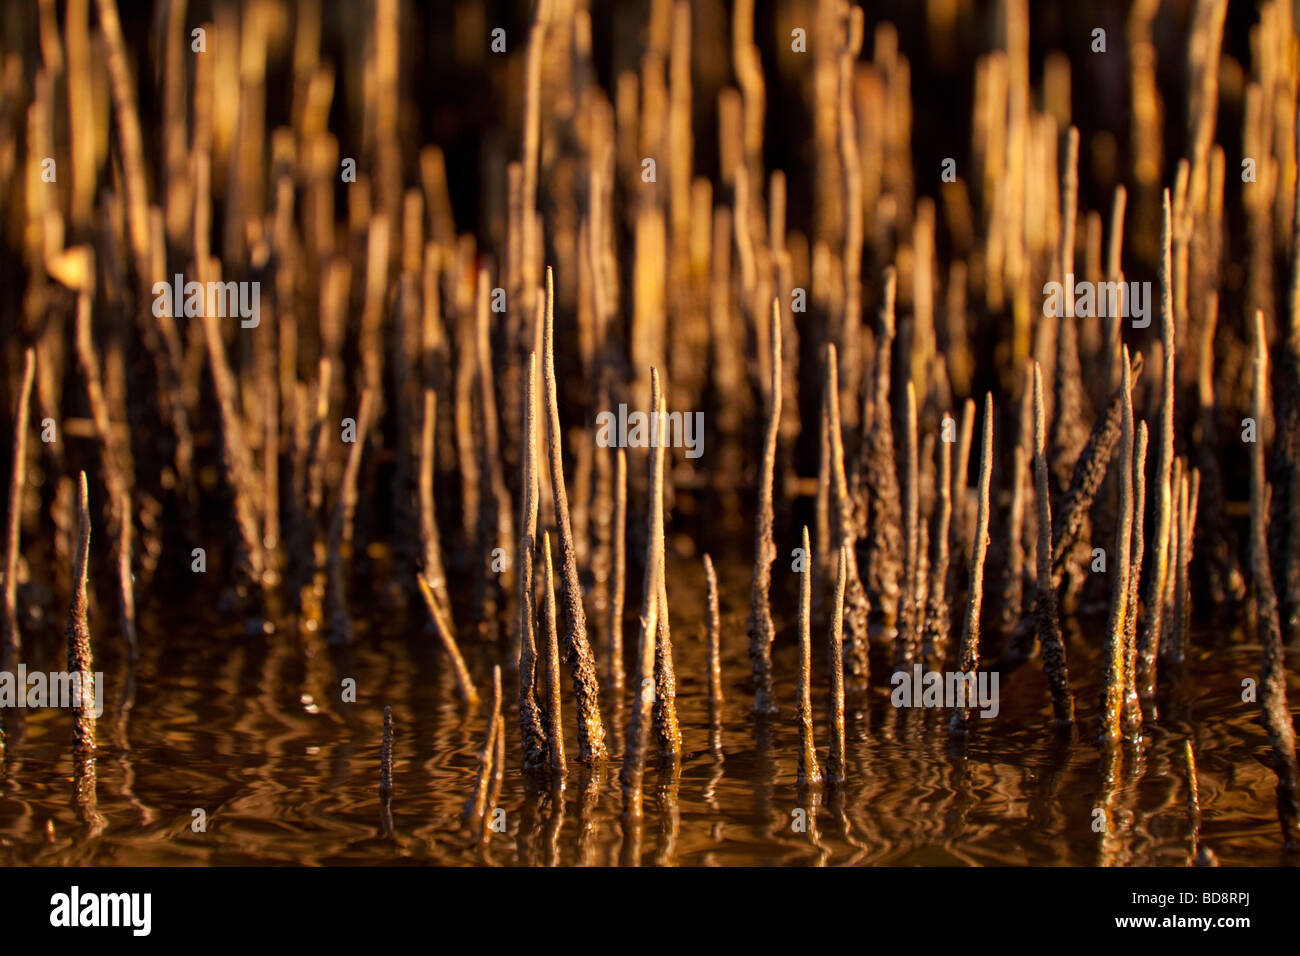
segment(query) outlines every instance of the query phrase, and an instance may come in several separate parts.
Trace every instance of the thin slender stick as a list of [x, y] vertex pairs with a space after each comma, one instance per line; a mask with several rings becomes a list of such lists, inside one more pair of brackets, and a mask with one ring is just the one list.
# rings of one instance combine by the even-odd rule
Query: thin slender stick
[[495, 633], [498, 606], [502, 596], [502, 579], [493, 566], [492, 553], [498, 548], [505, 548], [514, 538], [508, 492], [505, 486], [499, 443], [497, 406], [495, 397], [494, 368], [491, 353], [489, 296], [490, 284], [487, 269], [479, 269], [477, 283], [477, 297], [473, 325], [475, 366], [474, 379], [477, 385], [480, 432], [478, 436], [479, 476], [487, 484], [480, 492], [476, 531], [480, 565], [475, 582], [475, 602], [480, 632], [489, 635]]
[[1177, 578], [1177, 562], [1180, 549], [1180, 513], [1185, 495], [1184, 481], [1186, 462], [1182, 456], [1176, 456], [1171, 479], [1172, 499], [1172, 510], [1169, 531], [1168, 552], [1170, 568], [1166, 578], [1166, 586], [1162, 599], [1162, 640], [1158, 657], [1160, 664], [1171, 664], [1176, 653], [1175, 614], [1175, 597]]
[[[639, 821], [642, 816], [642, 785], [645, 758], [654, 694], [655, 641], [659, 606], [658, 593], [658, 561], [663, 531], [663, 473], [664, 451], [662, 443], [654, 443], [648, 458], [650, 500], [647, 515], [646, 553], [642, 595], [643, 599], [637, 650], [637, 669], [635, 675], [635, 696], [630, 716], [623, 762], [620, 773], [624, 804], [624, 816], [631, 821]], [[659, 406], [659, 377], [657, 369], [651, 368], [651, 408], [657, 410]]]
[[1284, 840], [1289, 848], [1300, 847], [1300, 772], [1297, 762], [1294, 728], [1287, 701], [1285, 662], [1275, 589], [1270, 565], [1266, 529], [1270, 492], [1265, 476], [1262, 436], [1266, 404], [1268, 354], [1262, 312], [1257, 312], [1254, 324], [1254, 382], [1252, 394], [1252, 414], [1256, 427], [1256, 439], [1251, 450], [1251, 523], [1250, 556], [1256, 591], [1258, 635], [1262, 650], [1259, 698], [1263, 722], [1273, 748], [1278, 779], [1278, 812]]
[[[950, 547], [952, 553], [959, 559], [951, 563], [951, 570], [954, 576], [959, 572], [960, 562], [965, 560], [971, 546], [970, 537], [971, 531], [968, 483], [970, 455], [973, 442], [976, 402], [970, 397], [964, 402], [958, 436], [957, 454], [954, 463], [952, 480], [953, 518]], [[959, 590], [959, 585], [954, 581], [952, 590]]]
[[543, 723], [543, 709], [538, 702], [538, 693], [536, 627], [537, 613], [535, 605], [534, 564], [534, 541], [525, 534], [519, 542], [519, 581], [520, 597], [518, 611], [520, 631], [519, 664], [519, 718], [525, 771], [538, 771], [547, 765], [549, 751], [548, 736]]
[[813, 724], [811, 685], [811, 614], [812, 554], [807, 526], [803, 526], [802, 543], [804, 558], [804, 566], [800, 576], [799, 621], [800, 658], [798, 719], [800, 736], [800, 744], [798, 764], [798, 781], [800, 785], [813, 785], [821, 783], [822, 777], [817, 758]]
[[21, 657], [21, 637], [17, 620], [17, 564], [20, 546], [22, 501], [26, 478], [26, 447], [30, 402], [35, 370], [35, 351], [31, 348], [25, 349], [23, 372], [15, 414], [12, 450], [12, 472], [9, 490], [8, 511], [5, 543], [3, 609], [3, 640], [0, 644], [0, 666], [5, 672], [14, 673], [15, 662]]
[[1127, 601], [1129, 612], [1125, 620], [1124, 696], [1123, 725], [1125, 734], [1134, 739], [1140, 733], [1143, 717], [1136, 681], [1137, 653], [1136, 641], [1138, 596], [1144, 549], [1145, 501], [1145, 469], [1148, 445], [1148, 431], [1146, 421], [1138, 422], [1133, 459], [1132, 484], [1132, 497], [1134, 508], [1130, 553], [1130, 566]]
[[393, 792], [392, 767], [393, 741], [393, 727], [391, 706], [385, 705], [383, 715], [383, 731], [381, 755], [380, 793], [381, 799], [386, 801], [391, 799]]
[[608, 649], [609, 663], [608, 684], [617, 702], [622, 700], [625, 683], [623, 640], [623, 618], [625, 599], [626, 577], [627, 471], [626, 450], [620, 446], [615, 452], [614, 505], [614, 515], [612, 525], [612, 585], [610, 595], [608, 634]]
[[838, 552], [836, 580], [828, 639], [828, 667], [830, 674], [830, 704], [831, 738], [827, 766], [827, 777], [832, 784], [846, 781], [847, 773], [845, 742], [845, 697], [842, 638], [843, 612], [849, 561], [848, 545], [841, 544]]
[[563, 470], [560, 423], [554, 357], [554, 292], [552, 271], [548, 266], [546, 274], [546, 299], [543, 361], [552, 489], [561, 550], [562, 601], [566, 618], [565, 641], [565, 657], [571, 673], [578, 706], [579, 762], [591, 766], [606, 756], [605, 735], [599, 707], [599, 692], [595, 658], [588, 642], [584, 609]]
[[91, 531], [86, 473], [82, 471], [79, 476], [77, 537], [73, 567], [73, 589], [65, 631], [68, 673], [76, 676], [79, 695], [74, 701], [74, 739], [73, 743], [74, 795], [79, 816], [93, 835], [103, 829], [105, 822], [97, 811], [96, 776], [96, 717], [102, 689], [97, 688], [88, 620], [87, 585], [89, 540]]
[[1200, 471], [1189, 467], [1184, 471], [1178, 511], [1179, 529], [1175, 584], [1173, 624], [1174, 630], [1170, 657], [1175, 663], [1181, 665], [1184, 661], [1188, 645], [1191, 597], [1189, 586], [1189, 570], [1193, 552], [1193, 541], [1200, 486]]
[[1199, 801], [1199, 784], [1194, 751], [1192, 743], [1189, 739], [1184, 741], [1184, 764], [1188, 787], [1187, 806], [1190, 851], [1189, 862], [1199, 866], [1218, 866], [1218, 861], [1213, 851], [1208, 847], [1200, 846], [1201, 809]]
[[[455, 375], [455, 425], [458, 466], [460, 479], [463, 536], [467, 542], [477, 543], [482, 525], [480, 511], [483, 506], [481, 484], [481, 457], [476, 451], [474, 420], [474, 386], [476, 378], [475, 349], [461, 346], [457, 351]], [[474, 335], [472, 316], [461, 312], [456, 332], [462, 341]], [[474, 587], [481, 592], [486, 583], [480, 576]], [[481, 604], [484, 598], [483, 593], [476, 593], [475, 604]]]
[[328, 437], [325, 429], [329, 406], [333, 367], [327, 358], [319, 360], [315, 395], [316, 399], [311, 429], [301, 470], [303, 511], [299, 516], [297, 533], [299, 559], [304, 564], [298, 583], [299, 611], [310, 625], [314, 626], [320, 617], [320, 573], [323, 561], [319, 529], [324, 505], [324, 461]]
[[823, 428], [830, 447], [829, 463], [832, 492], [830, 506], [833, 519], [832, 538], [837, 548], [847, 548], [849, 565], [846, 595], [848, 636], [844, 642], [843, 655], [849, 676], [857, 686], [866, 686], [869, 676], [868, 622], [871, 606], [859, 574], [855, 550], [857, 536], [852, 519], [852, 502], [845, 473], [837, 379], [837, 351], [834, 344], [828, 344], [826, 351], [826, 374], [823, 397], [824, 417]]
[[148, 257], [148, 202], [141, 129], [135, 99], [135, 83], [131, 75], [128, 57], [115, 0], [97, 0], [97, 11], [107, 50], [107, 64], [121, 150], [126, 193], [129, 231], [136, 269], [143, 280], [146, 276]]
[[1173, 513], [1172, 489], [1175, 366], [1174, 361], [1175, 340], [1172, 277], [1172, 215], [1170, 193], [1166, 188], [1163, 201], [1162, 254], [1160, 275], [1161, 295], [1161, 336], [1164, 364], [1156, 465], [1156, 513], [1150, 566], [1145, 576], [1146, 586], [1143, 598], [1144, 611], [1143, 626], [1139, 635], [1138, 680], [1139, 694], [1144, 700], [1154, 697], [1157, 678], [1157, 657], [1161, 637], [1163, 602], [1168, 576], [1168, 549]]
[[1110, 615], [1107, 629], [1105, 679], [1102, 697], [1102, 723], [1099, 733], [1101, 746], [1115, 746], [1122, 734], [1121, 719], [1126, 690], [1125, 684], [1126, 670], [1126, 618], [1133, 609], [1128, 607], [1130, 562], [1134, 514], [1132, 487], [1134, 436], [1134, 423], [1131, 390], [1131, 375], [1126, 346], [1123, 353], [1121, 388], [1123, 399], [1122, 436], [1120, 446], [1120, 469], [1118, 473], [1119, 513], [1116, 531], [1115, 555], [1112, 564], [1113, 571]]
[[844, 238], [843, 273], [844, 309], [835, 343], [843, 352], [843, 376], [841, 401], [847, 407], [849, 424], [854, 424], [860, 379], [860, 272], [863, 238], [862, 180], [853, 94], [855, 64], [863, 42], [864, 18], [861, 8], [851, 6], [839, 55], [837, 124], [840, 167], [843, 190]]
[[480, 834], [480, 843], [486, 843], [493, 828], [493, 818], [499, 800], [504, 778], [505, 732], [501, 708], [502, 697], [499, 691], [501, 679], [501, 670], [498, 664], [494, 669], [493, 681], [494, 687], [492, 724], [495, 745], [492, 763], [491, 780], [486, 801]]
[[[238, 385], [230, 367], [217, 316], [206, 312], [202, 320], [203, 335], [220, 413], [222, 440], [221, 447], [224, 478], [232, 494], [239, 549], [234, 560], [237, 592], [250, 591], [262, 582], [263, 555], [258, 527], [252, 459], [239, 409]], [[200, 269], [199, 282], [206, 283], [212, 268], [206, 264]]]
[[1032, 436], [1029, 424], [1032, 420], [1032, 368], [1030, 365], [1022, 393], [1017, 418], [1017, 433], [1010, 484], [1011, 499], [1004, 527], [1004, 566], [1001, 577], [1000, 596], [1000, 622], [1007, 648], [1015, 647], [1017, 654], [1023, 653], [1024, 631], [1017, 632], [1024, 613], [1024, 573], [1025, 553], [1024, 528], [1026, 477], [1032, 458]]
[[564, 749], [561, 710], [561, 696], [560, 657], [556, 624], [555, 584], [549, 537], [549, 532], [544, 532], [542, 536], [543, 600], [542, 604], [541, 625], [544, 640], [546, 685], [546, 707], [549, 767], [556, 781], [562, 780], [567, 771]]
[[420, 507], [420, 530], [422, 546], [422, 571], [449, 625], [453, 622], [450, 597], [442, 558], [434, 497], [435, 430], [437, 414], [437, 399], [435, 390], [425, 389], [423, 397], [423, 416], [422, 420], [418, 488]]
[[[1106, 277], [1108, 282], [1123, 283], [1122, 260], [1124, 220], [1127, 203], [1127, 192], [1124, 184], [1116, 185], [1112, 206], [1106, 263]], [[1122, 310], [1117, 310], [1107, 323], [1104, 350], [1106, 369], [1105, 388], [1108, 395], [1118, 386], [1116, 362], [1120, 351], [1120, 324], [1122, 320]]]
[[525, 771], [539, 770], [547, 763], [549, 747], [537, 697], [537, 660], [534, 567], [539, 504], [537, 424], [536, 351], [529, 354], [527, 375], [524, 380], [524, 446], [521, 515], [521, 532], [517, 552], [518, 580], [517, 609], [519, 637], [519, 716]]
[[471, 832], [481, 833], [481, 825], [486, 812], [489, 787], [496, 748], [496, 738], [504, 732], [500, 717], [501, 683], [499, 666], [494, 667], [492, 705], [488, 717], [488, 724], [483, 747], [480, 749], [474, 789], [471, 799], [465, 804], [464, 811], [465, 820]]
[[[982, 607], [984, 567], [987, 554], [992, 464], [993, 412], [992, 393], [986, 395], [978, 490], [978, 508], [970, 571], [968, 600], [960, 648], [960, 671], [968, 676], [966, 686], [970, 686], [979, 665], [980, 615]], [[971, 712], [967, 701], [954, 709], [950, 725], [950, 734], [959, 735], [967, 732]], [[1036, 404], [1041, 407], [1041, 397]]]
[[523, 288], [528, 291], [536, 287], [536, 264], [539, 242], [536, 209], [539, 151], [540, 153], [541, 77], [545, 40], [550, 8], [549, 0], [540, 0], [535, 9], [535, 18], [531, 27], [526, 59], [526, 76], [522, 165], [523, 250], [522, 261]]
[[710, 555], [706, 553], [703, 557], [707, 591], [707, 637], [709, 669], [709, 695], [710, 713], [720, 715], [724, 702], [721, 669], [720, 622], [717, 577]]
[[[950, 628], [950, 612], [947, 596], [947, 582], [950, 558], [949, 543], [952, 502], [951, 488], [952, 480], [952, 441], [942, 440], [938, 444], [939, 464], [937, 486], [938, 497], [933, 518], [933, 530], [930, 537], [931, 550], [928, 592], [922, 646], [922, 661], [942, 669], [946, 655]], [[951, 416], [945, 412], [943, 422], [952, 421]]]
[[[1082, 417], [1086, 394], [1083, 388], [1078, 351], [1078, 321], [1072, 314], [1051, 319], [1056, 325], [1056, 366], [1054, 370], [1055, 397], [1053, 426], [1050, 438], [1053, 464], [1059, 480], [1063, 481], [1085, 442]], [[1063, 283], [1072, 291], [1074, 283], [1074, 255], [1078, 184], [1078, 160], [1079, 132], [1073, 125], [1066, 134], [1066, 154], [1063, 161], [1061, 191], [1061, 227], [1057, 257]]]
[[370, 388], [365, 388], [362, 393], [355, 431], [341, 483], [340, 492], [332, 512], [328, 551], [327, 636], [329, 643], [339, 646], [350, 645], [353, 639], [353, 628], [347, 605], [343, 553], [344, 545], [350, 546], [353, 532], [353, 521], [358, 500], [357, 480], [373, 414], [374, 398]]
[[495, 527], [488, 528], [498, 546], [514, 538], [500, 451], [494, 370], [491, 351], [489, 295], [490, 285], [487, 269], [479, 271], [479, 292], [475, 317], [475, 352], [483, 433], [482, 450], [484, 459], [482, 467], [490, 484], [484, 499], [492, 504], [484, 510], [488, 513], [488, 519]]
[[1046, 429], [1041, 366], [1035, 362], [1033, 378], [1034, 445], [1035, 453], [1034, 463], [1038, 542], [1036, 548], [1037, 594], [1034, 615], [1042, 647], [1044, 667], [1052, 694], [1054, 716], [1058, 725], [1072, 726], [1074, 718], [1074, 703], [1070, 692], [1065, 650], [1057, 614], [1056, 595], [1051, 572], [1051, 535], [1052, 531], [1046, 453]]
[[418, 584], [438, 636], [452, 663], [462, 697], [469, 706], [476, 706], [481, 701], [458, 646], [456, 639], [444, 617], [431, 585], [425, 575], [417, 575]]
[[770, 606], [771, 564], [776, 559], [776, 547], [773, 538], [772, 490], [782, 401], [781, 347], [781, 327], [778, 302], [773, 300], [769, 338], [771, 354], [769, 367], [772, 371], [765, 417], [764, 445], [759, 479], [755, 537], [755, 559], [751, 591], [751, 605], [748, 626], [750, 655], [755, 687], [754, 713], [775, 714], [778, 709], [774, 699], [772, 684], [771, 646], [775, 635]]
[[920, 634], [918, 629], [916, 600], [918, 587], [919, 543], [919, 474], [918, 460], [916, 392], [914, 384], [910, 379], [907, 384], [905, 411], [902, 502], [903, 510], [904, 554], [903, 587], [899, 596], [897, 616], [899, 623], [895, 657], [895, 671], [910, 672], [913, 662], [920, 653]]
[[86, 706], [87, 701], [93, 701], [95, 692], [93, 658], [87, 614], [88, 608], [87, 590], [88, 554], [91, 528], [88, 500], [88, 486], [85, 471], [79, 473], [77, 538], [73, 567], [73, 590], [65, 632], [68, 672], [80, 676], [81, 701], [75, 709], [74, 754], [77, 760], [93, 757], [96, 747], [96, 715], [94, 707]]
[[[681, 749], [681, 736], [676, 707], [676, 683], [666, 588], [666, 574], [661, 572], [659, 584], [659, 606], [656, 641], [656, 694], [653, 715], [655, 728], [659, 739], [661, 756], [677, 757]], [[658, 560], [662, 567], [665, 563], [660, 536], [661, 552]], [[666, 411], [666, 405], [661, 405], [661, 411]]]

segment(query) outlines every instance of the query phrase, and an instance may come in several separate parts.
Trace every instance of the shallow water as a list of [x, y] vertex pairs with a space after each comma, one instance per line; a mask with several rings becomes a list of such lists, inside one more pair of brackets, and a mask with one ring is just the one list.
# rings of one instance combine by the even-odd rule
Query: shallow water
[[[1189, 854], [1182, 744], [1190, 734], [1198, 760], [1203, 842], [1227, 865], [1283, 863], [1275, 811], [1275, 784], [1256, 704], [1241, 702], [1241, 680], [1258, 675], [1259, 647], [1196, 634], [1184, 677], [1163, 689], [1159, 722], [1147, 722], [1141, 747], [1126, 749], [1121, 784], [1112, 793], [1110, 833], [1093, 832], [1103, 779], [1096, 745], [1099, 641], [1074, 634], [1068, 649], [1081, 731], [1072, 746], [1059, 745], [1048, 732], [1049, 697], [1038, 659], [1001, 678], [999, 716], [980, 720], [964, 744], [950, 741], [947, 710], [897, 712], [889, 703], [886, 652], [876, 654], [871, 692], [849, 706], [850, 783], [802, 793], [796, 784], [795, 674], [797, 670], [792, 594], [774, 596], [779, 633], [774, 655], [781, 715], [758, 724], [751, 715], [747, 648], [748, 569], [738, 560], [721, 567], [725, 703], [719, 730], [710, 720], [699, 564], [678, 560], [668, 575], [684, 750], [680, 771], [647, 768], [645, 815], [639, 830], [622, 824], [618, 766], [626, 709], [614, 723], [607, 693], [602, 700], [616, 758], [594, 775], [577, 768], [572, 697], [565, 677], [569, 783], [561, 795], [527, 785], [520, 770], [514, 672], [505, 673], [507, 768], [501, 800], [507, 827], [480, 850], [464, 834], [460, 813], [473, 788], [488, 706], [466, 714], [454, 677], [415, 605], [406, 616], [376, 602], [367, 610], [354, 603], [358, 639], [350, 660], [333, 658], [319, 639], [286, 629], [252, 637], [198, 594], [183, 595], [166, 609], [145, 603], [139, 619], [142, 651], [132, 693], [112, 629], [113, 602], [103, 593], [91, 617], [99, 669], [106, 671], [106, 710], [99, 723], [98, 810], [107, 826], [90, 838], [73, 805], [72, 714], [59, 710], [23, 711], [20, 729], [8, 718], [8, 756], [0, 777], [0, 863], [145, 865], [252, 864], [476, 863], [737, 865], [804, 864], [998, 865], [1003, 864], [1185, 864]], [[25, 631], [28, 669], [63, 669], [61, 611]], [[391, 837], [385, 835], [378, 790], [383, 705], [393, 706], [395, 738]], [[814, 697], [820, 759], [826, 756], [824, 628], [814, 631]], [[480, 690], [490, 697], [488, 649], [461, 638]], [[336, 703], [341, 677], [357, 679], [357, 704]], [[193, 832], [194, 809], [206, 813], [207, 832]], [[629, 595], [628, 641], [633, 643], [636, 607]], [[1292, 677], [1290, 700], [1300, 699], [1300, 684]]]

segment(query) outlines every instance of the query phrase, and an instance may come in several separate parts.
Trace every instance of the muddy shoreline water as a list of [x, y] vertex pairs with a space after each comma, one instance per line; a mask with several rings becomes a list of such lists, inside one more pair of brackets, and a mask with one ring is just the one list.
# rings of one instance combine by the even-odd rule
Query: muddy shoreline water
[[[517, 735], [509, 734], [500, 804], [507, 828], [476, 848], [464, 833], [462, 806], [472, 793], [488, 703], [466, 715], [450, 665], [421, 619], [400, 627], [396, 615], [357, 613], [357, 645], [350, 661], [335, 664], [323, 644], [304, 659], [295, 634], [251, 635], [200, 601], [141, 603], [142, 656], [131, 689], [111, 629], [102, 629], [96, 661], [107, 672], [106, 713], [99, 720], [98, 809], [107, 827], [87, 841], [71, 802], [70, 714], [56, 709], [26, 714], [0, 786], [0, 865], [387, 864], [618, 864], [626, 838], [617, 775], [619, 749], [596, 775], [574, 771], [560, 797], [522, 773]], [[684, 865], [1186, 865], [1189, 852], [1182, 742], [1195, 745], [1202, 815], [1201, 839], [1225, 866], [1283, 864], [1273, 813], [1275, 782], [1256, 705], [1240, 702], [1241, 680], [1257, 673], [1258, 647], [1195, 632], [1185, 672], [1158, 701], [1162, 720], [1147, 727], [1140, 748], [1125, 747], [1137, 768], [1115, 797], [1121, 831], [1109, 837], [1090, 828], [1101, 789], [1098, 750], [1089, 740], [1060, 745], [1051, 732], [1047, 685], [1037, 659], [1002, 677], [1000, 714], [975, 724], [964, 744], [949, 738], [947, 710], [896, 710], [883, 681], [847, 701], [848, 786], [811, 793], [797, 785], [795, 594], [774, 593], [776, 698], [782, 711], [772, 719], [753, 716], [744, 624], [749, 568], [740, 553], [719, 559], [724, 706], [719, 731], [709, 710], [702, 575], [689, 559], [670, 559], [682, 759], [678, 778], [651, 758], [647, 767], [642, 862]], [[395, 731], [391, 838], [384, 835], [378, 792], [384, 704], [392, 705]], [[1099, 673], [1104, 619], [1082, 629], [1071, 626], [1068, 652], [1082, 674]], [[30, 668], [61, 666], [61, 633], [29, 625]], [[813, 725], [820, 754], [828, 747], [825, 665], [814, 653]], [[1082, 727], [1096, 726], [1100, 685], [1081, 681], [1074, 687]], [[358, 705], [336, 704], [340, 667], [357, 680]], [[479, 679], [491, 655], [471, 645], [464, 652]], [[513, 672], [506, 677], [506, 726], [516, 721]], [[876, 647], [880, 675], [887, 672], [889, 648]], [[203, 809], [207, 832], [194, 833], [195, 809]], [[567, 709], [566, 736], [575, 740], [574, 713]], [[122, 710], [123, 690], [134, 691], [129, 710]]]

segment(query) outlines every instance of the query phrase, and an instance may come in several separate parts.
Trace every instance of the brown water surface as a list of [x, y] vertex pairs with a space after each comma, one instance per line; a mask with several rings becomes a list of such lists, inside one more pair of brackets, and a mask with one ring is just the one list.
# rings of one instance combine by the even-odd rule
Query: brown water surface
[[[679, 774], [655, 766], [647, 770], [645, 816], [640, 828], [623, 826], [617, 769], [626, 709], [614, 721], [607, 693], [603, 701], [616, 757], [593, 775], [576, 768], [572, 696], [565, 678], [570, 774], [562, 795], [527, 783], [520, 770], [514, 672], [506, 672], [507, 770], [501, 799], [507, 829], [476, 849], [463, 831], [461, 809], [472, 791], [488, 708], [466, 714], [450, 668], [414, 605], [407, 616], [382, 605], [356, 606], [357, 644], [349, 659], [333, 657], [315, 636], [304, 642], [289, 627], [255, 637], [194, 595], [144, 602], [140, 623], [142, 653], [132, 689], [111, 627], [112, 600], [102, 595], [92, 614], [98, 666], [106, 672], [106, 711], [99, 723], [98, 810], [107, 825], [91, 837], [73, 807], [72, 715], [66, 710], [23, 711], [20, 728], [8, 716], [8, 754], [0, 779], [0, 864], [177, 865], [431, 863], [615, 864], [630, 859], [669, 865], [866, 864], [1185, 864], [1189, 850], [1182, 743], [1191, 736], [1199, 763], [1202, 839], [1226, 865], [1282, 863], [1275, 809], [1275, 781], [1256, 705], [1241, 701], [1242, 679], [1258, 675], [1259, 648], [1218, 635], [1196, 634], [1185, 675], [1162, 694], [1159, 722], [1148, 721], [1141, 746], [1126, 748], [1122, 782], [1106, 800], [1096, 744], [1100, 629], [1073, 635], [1069, 650], [1081, 731], [1072, 745], [1057, 743], [1049, 732], [1048, 693], [1038, 660], [1002, 677], [999, 716], [979, 721], [964, 743], [949, 739], [947, 711], [897, 711], [890, 705], [885, 653], [877, 655], [871, 693], [848, 714], [850, 784], [802, 793], [796, 784], [794, 614], [784, 595], [774, 599], [779, 632], [775, 655], [781, 715], [757, 725], [752, 715], [747, 646], [748, 569], [737, 561], [721, 568], [725, 704], [719, 732], [709, 718], [699, 563], [678, 561], [669, 577], [684, 754]], [[392, 837], [385, 837], [378, 790], [383, 705], [392, 704], [396, 730]], [[58, 613], [25, 631], [28, 669], [63, 669], [65, 652]], [[816, 731], [823, 764], [826, 751], [824, 628], [814, 633]], [[467, 639], [467, 657], [481, 689], [489, 690], [490, 654]], [[356, 678], [357, 704], [337, 703], [341, 678]], [[1109, 833], [1094, 832], [1095, 807], [1111, 807]], [[207, 832], [193, 832], [194, 809], [206, 812]], [[628, 641], [634, 641], [636, 607], [629, 596]], [[1300, 685], [1292, 676], [1289, 699], [1300, 700]]]

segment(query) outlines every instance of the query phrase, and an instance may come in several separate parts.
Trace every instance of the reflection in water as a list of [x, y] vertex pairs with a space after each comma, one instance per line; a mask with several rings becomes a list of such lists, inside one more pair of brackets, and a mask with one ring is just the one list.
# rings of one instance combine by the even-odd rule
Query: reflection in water
[[[242, 622], [226, 623], [200, 608], [141, 608], [139, 661], [128, 667], [112, 624], [95, 628], [96, 660], [108, 684], [95, 754], [74, 761], [72, 716], [64, 709], [6, 713], [7, 759], [0, 773], [0, 864], [69, 862], [129, 864], [382, 863], [402, 858], [440, 864], [558, 865], [1147, 864], [1185, 865], [1192, 845], [1231, 865], [1283, 862], [1275, 821], [1275, 781], [1255, 706], [1240, 701], [1240, 680], [1258, 669], [1258, 649], [1200, 634], [1191, 643], [1182, 679], [1161, 686], [1160, 719], [1144, 722], [1142, 739], [1103, 756], [1095, 739], [1101, 647], [1080, 632], [1069, 647], [1081, 730], [1075, 739], [1053, 733], [1047, 684], [1036, 661], [1003, 676], [999, 717], [973, 720], [970, 735], [950, 739], [942, 710], [893, 711], [885, 685], [851, 697], [846, 715], [847, 782], [798, 788], [797, 643], [789, 594], [774, 594], [778, 629], [773, 651], [779, 715], [753, 715], [744, 621], [748, 570], [720, 565], [722, 702], [711, 704], [704, 585], [697, 570], [672, 574], [681, 756], [663, 763], [650, 743], [643, 815], [624, 817], [617, 750], [601, 767], [572, 767], [562, 790], [521, 772], [515, 670], [502, 671], [501, 737], [492, 734], [492, 708], [466, 709], [450, 664], [414, 607], [408, 620], [358, 613], [354, 647], [336, 651], [284, 624], [272, 635], [245, 635]], [[63, 662], [62, 634], [29, 626], [24, 647], [28, 668], [57, 669]], [[814, 655], [813, 697], [819, 759], [828, 753], [828, 674], [822, 655]], [[473, 642], [463, 650], [476, 680], [486, 687], [500, 655]], [[379, 800], [385, 703], [392, 707], [391, 794]], [[1196, 835], [1190, 830], [1185, 741], [1194, 745], [1199, 794]], [[576, 741], [575, 707], [565, 706], [565, 735]], [[1098, 807], [1106, 811], [1106, 832], [1092, 829]], [[194, 808], [204, 809], [206, 829], [192, 829]], [[355, 704], [341, 691], [354, 679]], [[798, 810], [807, 826], [791, 828]]]

